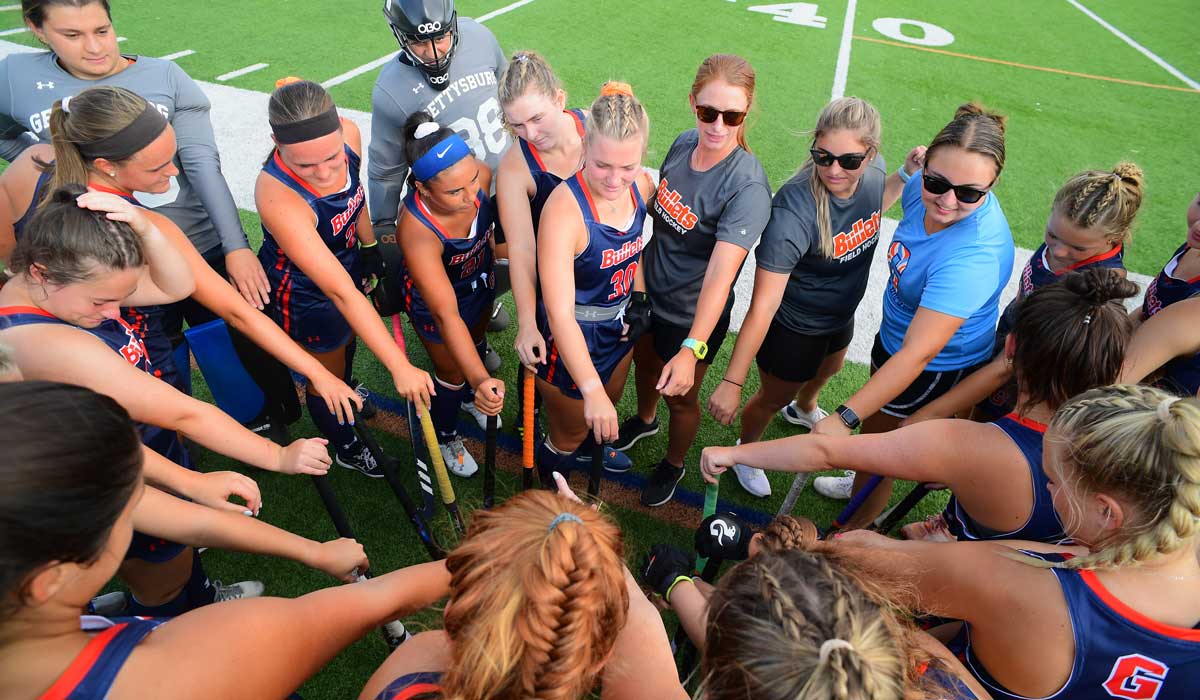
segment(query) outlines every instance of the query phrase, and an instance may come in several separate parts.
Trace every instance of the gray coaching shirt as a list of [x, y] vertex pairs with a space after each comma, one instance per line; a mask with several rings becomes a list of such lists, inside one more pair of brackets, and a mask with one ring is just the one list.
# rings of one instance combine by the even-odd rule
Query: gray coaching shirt
[[828, 259], [821, 255], [815, 203], [810, 188], [811, 168], [805, 168], [782, 186], [774, 197], [770, 220], [756, 250], [757, 266], [767, 271], [791, 275], [775, 320], [793, 332], [809, 335], [826, 335], [842, 329], [851, 322], [865, 292], [871, 262], [880, 232], [883, 195], [887, 172], [883, 157], [878, 156], [863, 165], [866, 169], [854, 194], [845, 199], [829, 198], [831, 229], [833, 233], [834, 255]]
[[139, 202], [165, 215], [180, 227], [199, 252], [206, 253], [219, 245], [225, 254], [249, 246], [242, 228], [235, 203], [220, 169], [220, 161], [209, 116], [210, 103], [197, 84], [177, 65], [169, 61], [141, 56], [126, 56], [132, 63], [118, 74], [99, 80], [85, 80], [74, 77], [60, 66], [51, 52], [12, 54], [0, 61], [0, 156], [11, 162], [31, 143], [25, 132], [32, 134], [38, 141], [50, 143], [49, 117], [53, 102], [91, 87], [110, 85], [128, 89], [144, 98], [164, 114], [175, 130], [178, 146], [175, 162], [180, 171], [165, 194], [137, 193]]
[[[664, 159], [660, 172], [661, 177], [650, 212], [653, 223], [653, 235], [642, 259], [643, 269], [654, 316], [671, 325], [688, 329], [692, 325], [706, 270], [716, 242], [723, 241], [751, 250], [768, 221], [771, 208], [771, 194], [765, 170], [755, 156], [738, 146], [717, 165], [704, 172], [695, 171], [690, 164], [691, 155], [698, 142], [698, 132], [693, 129], [678, 136]], [[723, 313], [729, 315], [733, 304], [734, 295], [732, 287]]]
[[441, 91], [432, 88], [421, 70], [398, 59], [385, 64], [374, 86], [372, 101], [372, 125], [368, 167], [368, 206], [373, 221], [394, 223], [409, 170], [403, 151], [403, 126], [409, 115], [422, 110], [429, 112], [438, 123], [459, 133], [472, 148], [476, 156], [495, 171], [510, 142], [497, 97], [498, 79], [507, 61], [496, 39], [485, 27], [470, 19], [460, 18], [458, 22], [459, 41], [448, 72], [449, 85]]

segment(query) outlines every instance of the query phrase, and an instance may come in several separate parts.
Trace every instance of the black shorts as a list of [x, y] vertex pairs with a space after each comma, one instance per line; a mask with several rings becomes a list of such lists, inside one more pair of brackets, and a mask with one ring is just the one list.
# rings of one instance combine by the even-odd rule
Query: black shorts
[[756, 357], [759, 369], [766, 374], [787, 382], [802, 383], [814, 378], [825, 358], [846, 348], [853, 338], [854, 324], [852, 319], [849, 324], [829, 334], [817, 335], [802, 334], [788, 328], [776, 321], [772, 322]]
[[[688, 338], [690, 333], [690, 327], [685, 328], [673, 325], [657, 320], [652, 316], [649, 333], [652, 337], [654, 350], [663, 363], [669, 362], [680, 350], [682, 342]], [[730, 321], [730, 316], [726, 315], [719, 319], [707, 341], [708, 350], [705, 359], [698, 361], [710, 365], [718, 352], [728, 332]]]
[[[937, 371], [923, 370], [907, 388], [882, 408], [881, 412], [894, 417], [907, 418], [922, 408], [943, 395], [966, 377], [988, 363], [984, 362], [969, 367], [953, 370]], [[880, 336], [876, 334], [871, 353], [872, 371], [877, 370], [892, 356], [883, 348]]]

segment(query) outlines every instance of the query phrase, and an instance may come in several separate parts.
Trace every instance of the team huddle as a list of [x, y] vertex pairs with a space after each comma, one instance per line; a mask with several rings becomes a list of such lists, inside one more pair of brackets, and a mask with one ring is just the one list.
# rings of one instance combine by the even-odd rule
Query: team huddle
[[[969, 102], [892, 170], [882, 160], [880, 112], [859, 97], [834, 99], [817, 114], [808, 155], [774, 192], [746, 132], [757, 99], [754, 67], [736, 54], [705, 57], [687, 94], [696, 125], [677, 136], [653, 173], [644, 164], [652, 120], [629, 84], [609, 81], [587, 107], [573, 107], [546, 58], [530, 50], [506, 56], [487, 28], [456, 13], [453, 0], [385, 0], [384, 16], [402, 49], [375, 82], [369, 146], [319, 83], [288, 76], [277, 81], [262, 128], [274, 141], [253, 187], [263, 245], [252, 251], [220, 165], [205, 93], [172, 61], [120, 54], [107, 0], [22, 0], [25, 24], [49, 50], [0, 59], [0, 213], [0, 621], [0, 698], [285, 698], [370, 629], [383, 627], [395, 650], [363, 685], [339, 690], [366, 699], [689, 698], [775, 700], [1194, 698], [1200, 675], [1200, 323], [1200, 194], [1186, 206], [1186, 236], [1131, 314], [1123, 255], [1144, 196], [1144, 173], [1133, 162], [1076, 173], [1048, 201], [1045, 240], [1022, 270], [1017, 300], [1000, 308], [1016, 248], [995, 188], [1005, 166], [1006, 117]], [[485, 460], [485, 507], [472, 513], [457, 546], [443, 554], [405, 502], [433, 560], [368, 578], [369, 563], [325, 477], [333, 464], [403, 489], [365, 424], [377, 409], [351, 370], [360, 338], [426, 428], [420, 473], [434, 462], [443, 494], [480, 470], [456, 426], [463, 417], [494, 433], [506, 403], [515, 400], [525, 424], [526, 490], [492, 507], [493, 454]], [[602, 474], [644, 470], [643, 507], [671, 502], [701, 425], [701, 385], [732, 325], [735, 281], [754, 250], [754, 293], [723, 374], [702, 407], [720, 424], [741, 426], [736, 446], [705, 445], [698, 466], [711, 495], [691, 553], [667, 544], [629, 553], [615, 521], [574, 494], [565, 477], [583, 470], [595, 497]], [[250, 466], [313, 479], [341, 537], [318, 543], [258, 520], [259, 485], [239, 472], [197, 470], [188, 442]], [[260, 581], [211, 582], [198, 552], [207, 547], [289, 558], [345, 582], [292, 599], [266, 597]], [[192, 396], [189, 348], [213, 385], [197, 346], [202, 332], [222, 325], [263, 406], [244, 420]], [[735, 514], [711, 512], [725, 470], [752, 496], [771, 496], [770, 471], [798, 473], [783, 512], [759, 533]], [[855, 333], [874, 333], [870, 378], [830, 414], [817, 405], [824, 385], [841, 369]], [[887, 535], [905, 510], [886, 511], [895, 478], [917, 482], [904, 507], [936, 489], [951, 492], [943, 512]], [[849, 503], [827, 530], [789, 512], [810, 471], [846, 470], [812, 481], [819, 494]], [[510, 323], [499, 296], [512, 290], [517, 385], [507, 386], [487, 334]], [[442, 601], [442, 629], [409, 636], [396, 620]], [[868, 284], [884, 291], [879, 329], [854, 328]], [[665, 427], [666, 452], [645, 470], [625, 453]], [[406, 319], [431, 361], [429, 373], [408, 361], [402, 329]], [[320, 437], [291, 439], [287, 428], [303, 415], [295, 376]], [[808, 429], [805, 435], [762, 441], [774, 416]], [[903, 217], [881, 252], [882, 214], [899, 201]], [[616, 411], [632, 369], [637, 412]], [[875, 255], [886, 256], [888, 279], [868, 276]], [[667, 636], [662, 607], [679, 617], [674, 641]], [[754, 364], [758, 390], [743, 396]]]

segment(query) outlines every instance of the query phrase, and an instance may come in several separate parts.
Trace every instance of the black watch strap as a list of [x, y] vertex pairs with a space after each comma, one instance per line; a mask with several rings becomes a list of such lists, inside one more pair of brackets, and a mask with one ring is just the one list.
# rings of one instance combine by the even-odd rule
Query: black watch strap
[[838, 406], [835, 411], [845, 425], [851, 430], [857, 429], [861, 425], [861, 421], [858, 415], [850, 408], [844, 404]]

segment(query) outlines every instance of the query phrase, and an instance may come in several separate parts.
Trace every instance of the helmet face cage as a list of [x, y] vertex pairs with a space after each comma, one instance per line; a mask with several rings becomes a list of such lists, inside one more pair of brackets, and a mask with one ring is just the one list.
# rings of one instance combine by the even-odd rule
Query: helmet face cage
[[[404, 29], [389, 21], [389, 25], [409, 62], [424, 72], [432, 86], [439, 88], [445, 87], [448, 83], [448, 72], [451, 60], [458, 43], [459, 35], [457, 24], [457, 13], [453, 12], [448, 23], [444, 24], [439, 21], [429, 21]], [[433, 52], [433, 57], [428, 60], [422, 58], [413, 51], [412, 46], [421, 44], [429, 41]], [[451, 35], [451, 44], [445, 52], [438, 52], [437, 42], [447, 34]]]

